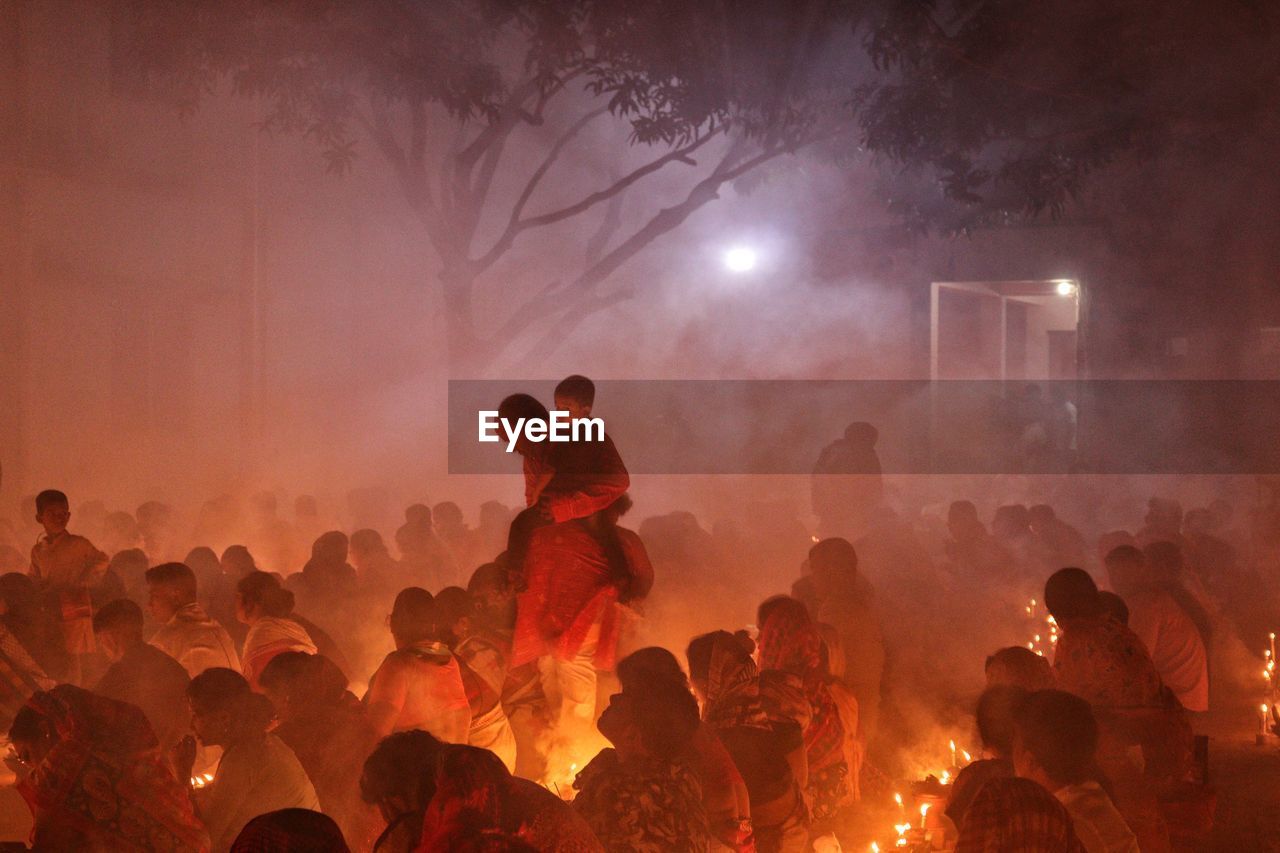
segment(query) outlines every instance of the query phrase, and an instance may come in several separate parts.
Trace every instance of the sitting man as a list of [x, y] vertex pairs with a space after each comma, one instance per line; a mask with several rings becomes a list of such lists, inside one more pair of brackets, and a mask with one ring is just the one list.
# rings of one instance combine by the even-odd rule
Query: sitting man
[[186, 732], [189, 721], [186, 705], [186, 691], [190, 679], [186, 670], [180, 663], [143, 639], [143, 613], [137, 604], [127, 599], [119, 599], [106, 604], [92, 619], [97, 641], [111, 664], [93, 691], [100, 695], [136, 706], [146, 715], [162, 747], [168, 749]]
[[1209, 680], [1207, 653], [1199, 632], [1189, 616], [1169, 593], [1161, 588], [1143, 552], [1132, 546], [1123, 545], [1113, 549], [1106, 555], [1105, 563], [1112, 586], [1124, 600], [1129, 612], [1128, 625], [1143, 642], [1162, 678], [1188, 711], [1202, 712], [1208, 710]]
[[1139, 847], [1134, 834], [1094, 776], [1094, 760], [1099, 736], [1097, 724], [1087, 701], [1062, 691], [1044, 690], [1031, 695], [1016, 712], [1014, 723], [1013, 763], [1018, 776], [1035, 781], [1052, 793], [1065, 807], [1072, 817], [1075, 832], [1088, 853], [1138, 853]]
[[185, 563], [164, 563], [149, 569], [145, 576], [149, 591], [148, 605], [152, 616], [161, 626], [150, 640], [151, 644], [182, 664], [192, 679], [209, 668], [222, 667], [240, 671], [240, 662], [234, 644], [225, 628], [209, 616], [197, 602], [197, 584], [194, 572]]

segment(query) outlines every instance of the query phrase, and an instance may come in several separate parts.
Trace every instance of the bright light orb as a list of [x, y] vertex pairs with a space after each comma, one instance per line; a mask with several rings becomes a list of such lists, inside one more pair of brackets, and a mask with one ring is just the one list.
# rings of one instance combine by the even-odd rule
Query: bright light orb
[[1076, 291], [1076, 287], [1073, 282], [1064, 280], [1057, 283], [1056, 288], [1057, 294], [1064, 297], [1072, 296]]
[[757, 252], [752, 248], [744, 246], [734, 246], [725, 251], [723, 258], [724, 265], [730, 271], [736, 273], [744, 273], [749, 272], [757, 266], [758, 260]]

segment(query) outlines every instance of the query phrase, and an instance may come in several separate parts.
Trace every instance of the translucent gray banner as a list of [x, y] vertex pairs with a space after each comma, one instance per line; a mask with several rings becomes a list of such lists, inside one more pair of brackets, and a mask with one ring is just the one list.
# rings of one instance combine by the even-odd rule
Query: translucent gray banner
[[[761, 474], [866, 474], [874, 459], [885, 474], [1275, 474], [1280, 473], [1280, 381], [920, 381], [604, 380], [597, 382], [593, 417], [600, 417], [632, 474]], [[507, 441], [479, 442], [479, 412], [496, 409], [506, 394], [531, 393], [550, 408], [555, 380], [456, 380], [449, 383], [449, 471], [464, 474], [519, 472], [519, 454], [506, 452]], [[846, 429], [853, 423], [869, 423], [878, 435], [872, 456], [866, 450], [866, 427], [856, 427], [846, 440]]]

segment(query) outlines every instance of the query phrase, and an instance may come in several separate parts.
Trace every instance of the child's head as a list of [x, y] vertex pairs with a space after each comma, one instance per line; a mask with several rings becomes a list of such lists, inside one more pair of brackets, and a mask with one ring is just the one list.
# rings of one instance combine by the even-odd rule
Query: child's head
[[70, 518], [69, 500], [64, 492], [51, 489], [40, 492], [36, 498], [36, 521], [45, 527], [46, 533], [52, 536], [63, 532], [66, 528]]
[[976, 721], [979, 735], [985, 749], [996, 758], [1012, 759], [1015, 722], [1015, 718], [1030, 694], [1026, 689], [1010, 685], [996, 685], [986, 689], [981, 696], [976, 709]]
[[1013, 747], [1013, 759], [1017, 776], [1037, 781], [1051, 791], [1086, 781], [1092, 769], [1098, 741], [1098, 727], [1088, 701], [1063, 691], [1043, 690], [1033, 694], [1023, 702], [1015, 713]]
[[593, 405], [595, 390], [594, 383], [587, 377], [575, 374], [567, 377], [558, 384], [554, 391], [554, 406], [557, 411], [568, 411], [572, 418], [582, 418], [589, 417]]

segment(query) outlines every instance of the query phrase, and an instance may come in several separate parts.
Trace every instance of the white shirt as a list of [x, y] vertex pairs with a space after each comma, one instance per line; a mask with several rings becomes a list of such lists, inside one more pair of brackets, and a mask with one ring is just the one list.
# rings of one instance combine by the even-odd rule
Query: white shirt
[[1152, 591], [1133, 595], [1125, 599], [1130, 610], [1129, 627], [1144, 642], [1162, 679], [1188, 711], [1201, 712], [1209, 709], [1209, 675], [1206, 649], [1195, 625], [1179, 604], [1166, 591]]
[[1081, 843], [1089, 853], [1140, 853], [1136, 837], [1105, 792], [1097, 782], [1091, 781], [1076, 785], [1070, 785], [1060, 789], [1054, 794], [1072, 817], [1075, 832]]

